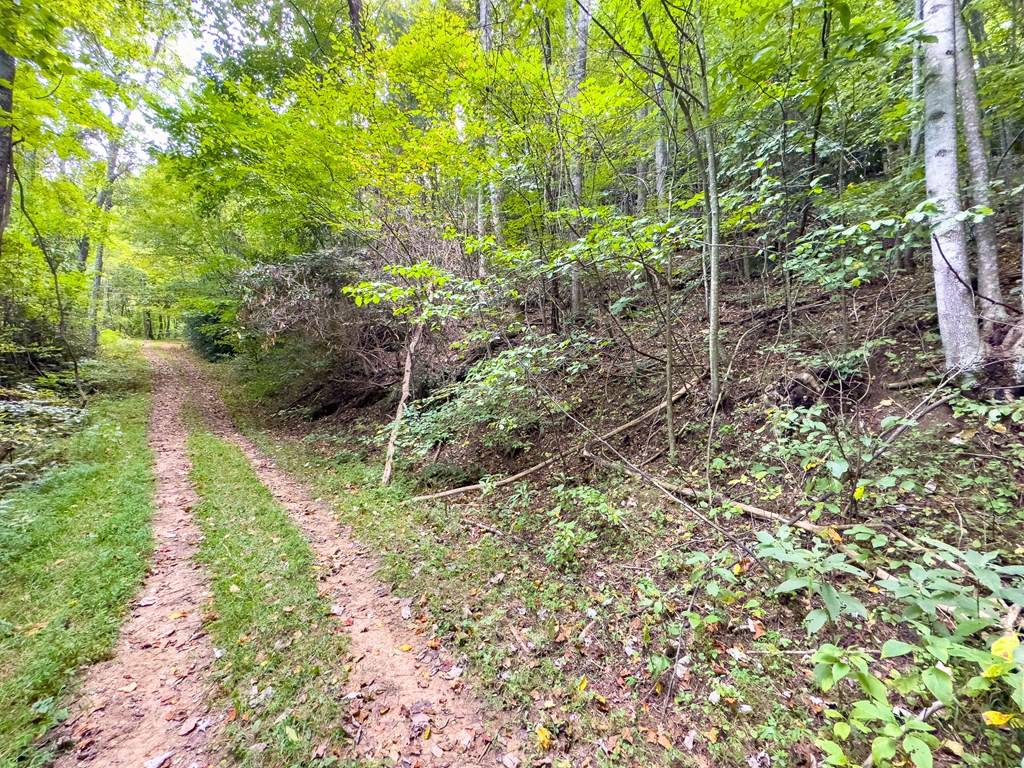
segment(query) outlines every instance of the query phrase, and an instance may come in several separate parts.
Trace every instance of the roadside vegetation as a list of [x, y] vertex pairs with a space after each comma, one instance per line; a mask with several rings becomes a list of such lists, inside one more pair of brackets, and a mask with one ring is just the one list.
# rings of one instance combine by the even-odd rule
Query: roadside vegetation
[[107, 657], [114, 645], [122, 619], [145, 574], [151, 546], [149, 523], [152, 511], [153, 478], [146, 434], [149, 412], [147, 372], [134, 343], [111, 344], [87, 372], [87, 383], [96, 392], [69, 437], [51, 438], [47, 450], [49, 465], [40, 475], [0, 499], [0, 766], [44, 766], [48, 754], [34, 743], [64, 717], [77, 672], [86, 665]]

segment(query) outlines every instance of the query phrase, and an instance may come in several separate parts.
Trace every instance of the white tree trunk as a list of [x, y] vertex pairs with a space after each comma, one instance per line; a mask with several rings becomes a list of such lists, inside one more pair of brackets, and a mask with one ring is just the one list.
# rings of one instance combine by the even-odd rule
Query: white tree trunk
[[400, 397], [387, 446], [385, 464], [381, 481], [382, 485], [390, 484], [393, 468], [393, 461], [398, 437], [406, 404], [410, 394], [412, 373], [414, 364], [414, 353], [422, 333], [423, 325], [421, 323], [416, 325], [411, 333], [406, 350], [403, 377]]
[[[501, 186], [497, 179], [491, 178], [488, 185], [491, 224], [496, 244], [503, 245], [503, 227], [501, 214], [502, 200], [503, 196]], [[479, 22], [482, 47], [485, 54], [489, 54], [494, 48], [493, 13], [492, 0], [480, 0], [479, 13]], [[499, 164], [499, 155], [496, 138], [489, 132], [485, 139], [490, 161], [492, 174]]]
[[[579, 7], [576, 22], [576, 39], [570, 79], [570, 98], [576, 98], [586, 75], [588, 45], [591, 16], [596, 5], [596, 0], [579, 0]], [[575, 260], [571, 266], [570, 307], [571, 316], [576, 319], [582, 311], [582, 285], [579, 264]], [[583, 202], [583, 158], [577, 151], [572, 157], [571, 181], [574, 203], [578, 208]]]
[[935, 40], [924, 44], [924, 98], [925, 106], [924, 135], [927, 197], [940, 209], [932, 224], [931, 251], [940, 331], [947, 370], [968, 372], [977, 369], [981, 361], [981, 341], [975, 314], [974, 298], [970, 289], [967, 253], [963, 225], [956, 217], [961, 213], [957, 159], [955, 33], [956, 11], [953, 0], [923, 0], [924, 32]]
[[[654, 147], [655, 189], [659, 216], [665, 217], [667, 211], [666, 177], [667, 173], [667, 147], [664, 130], [659, 119], [659, 128]], [[659, 80], [655, 85], [655, 100], [662, 109], [662, 116], [664, 113], [664, 107], [663, 98], [664, 84]]]
[[[977, 89], [973, 56], [966, 24], [958, 15], [955, 26], [957, 87], [971, 179], [971, 196], [973, 205], [991, 208], [988, 148], [982, 130], [982, 118]], [[979, 308], [987, 332], [994, 323], [1006, 320], [999, 278], [998, 251], [994, 219], [989, 216], [973, 227], [977, 246], [977, 267]]]

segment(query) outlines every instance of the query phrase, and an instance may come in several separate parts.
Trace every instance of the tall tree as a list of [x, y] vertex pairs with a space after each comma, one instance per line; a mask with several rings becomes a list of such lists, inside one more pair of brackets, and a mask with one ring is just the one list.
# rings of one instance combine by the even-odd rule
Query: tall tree
[[[587, 61], [591, 20], [592, 15], [596, 9], [597, 0], [569, 0], [570, 7], [573, 1], [578, 3], [575, 30], [575, 41], [570, 71], [570, 80], [568, 96], [570, 101], [577, 99], [587, 72]], [[581, 208], [583, 203], [584, 159], [582, 152], [578, 148], [571, 156], [570, 180], [574, 206]], [[583, 293], [579, 262], [575, 258], [571, 266], [570, 305], [570, 313], [573, 318], [578, 317], [582, 310]], [[577, 140], [578, 147], [583, 145], [583, 139], [581, 135]]]
[[925, 168], [927, 195], [938, 209], [932, 223], [931, 244], [933, 273], [940, 331], [947, 369], [951, 372], [970, 372], [978, 368], [982, 358], [980, 336], [975, 316], [974, 297], [970, 289], [968, 260], [963, 223], [958, 219], [961, 212], [959, 176], [957, 158], [956, 83], [956, 27], [957, 11], [953, 0], [924, 0], [923, 9], [924, 30], [930, 40], [924, 44], [924, 93], [925, 115], [924, 124]]
[[13, 88], [16, 66], [15, 58], [5, 50], [0, 50], [0, 247], [2, 247], [2, 236], [9, 220], [13, 187], [13, 129], [12, 120], [13, 98]]
[[[982, 119], [975, 74], [975, 63], [965, 20], [958, 14], [955, 27], [957, 87], [971, 182], [970, 187], [972, 205], [991, 209], [990, 181], [988, 144], [982, 131]], [[1006, 318], [1000, 282], [995, 224], [992, 215], [987, 215], [973, 227], [977, 249], [978, 300], [985, 329], [989, 332], [994, 324]]]

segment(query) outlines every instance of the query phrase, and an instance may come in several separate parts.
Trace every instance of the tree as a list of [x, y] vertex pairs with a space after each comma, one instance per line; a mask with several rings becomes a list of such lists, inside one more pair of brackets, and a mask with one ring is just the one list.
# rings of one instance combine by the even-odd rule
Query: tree
[[0, 252], [2, 252], [2, 240], [10, 215], [13, 187], [13, 127], [12, 123], [13, 99], [13, 88], [16, 66], [15, 58], [4, 50], [0, 49]]
[[982, 128], [982, 119], [975, 74], [975, 61], [972, 52], [966, 22], [958, 12], [955, 23], [957, 90], [971, 182], [970, 189], [973, 206], [990, 211], [973, 227], [977, 248], [978, 299], [985, 330], [990, 332], [994, 324], [1006, 319], [1000, 283], [995, 223], [991, 215], [992, 207], [988, 158], [989, 150]]
[[936, 208], [931, 235], [932, 266], [939, 323], [947, 370], [951, 372], [973, 372], [980, 366], [982, 359], [981, 341], [975, 314], [974, 298], [969, 284], [969, 270], [964, 228], [959, 216], [961, 212], [957, 151], [956, 88], [956, 10], [953, 0], [924, 0], [923, 9], [924, 30], [932, 39], [924, 44], [924, 134], [926, 182], [928, 197]]

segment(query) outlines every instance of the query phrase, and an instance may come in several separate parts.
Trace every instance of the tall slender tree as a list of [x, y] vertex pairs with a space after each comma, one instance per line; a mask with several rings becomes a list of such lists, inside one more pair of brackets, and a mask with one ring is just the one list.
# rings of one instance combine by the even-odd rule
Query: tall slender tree
[[931, 242], [933, 273], [940, 331], [947, 369], [951, 372], [969, 372], [978, 368], [982, 360], [980, 335], [975, 315], [974, 297], [970, 289], [968, 260], [963, 223], [958, 219], [961, 212], [959, 176], [957, 158], [956, 83], [956, 29], [957, 11], [953, 0], [924, 0], [923, 9], [924, 30], [930, 40], [924, 44], [924, 76], [923, 85], [925, 109], [924, 134], [926, 183], [928, 197], [938, 209], [932, 223]]
[[[956, 50], [957, 91], [971, 182], [970, 186], [971, 200], [974, 206], [991, 209], [990, 181], [988, 144], [982, 130], [982, 119], [975, 74], [975, 64], [966, 22], [958, 13], [955, 30]], [[981, 315], [986, 331], [991, 331], [993, 324], [1004, 320], [1006, 316], [1000, 283], [995, 222], [990, 214], [974, 225], [974, 232], [977, 249], [978, 298]]]

